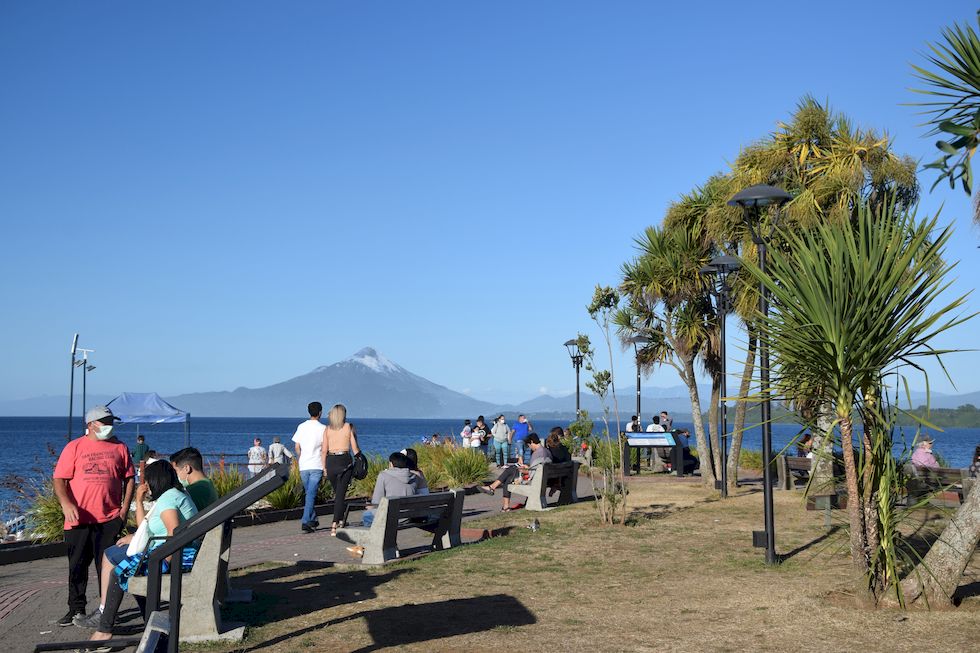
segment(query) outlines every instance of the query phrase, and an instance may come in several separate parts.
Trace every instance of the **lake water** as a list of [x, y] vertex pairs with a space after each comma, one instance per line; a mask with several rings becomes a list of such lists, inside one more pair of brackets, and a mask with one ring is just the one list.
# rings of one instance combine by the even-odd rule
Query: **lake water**
[[[57, 417], [0, 417], [0, 446], [4, 452], [0, 459], [0, 480], [15, 474], [23, 476], [47, 475], [52, 472], [56, 454], [64, 447], [66, 419]], [[295, 418], [192, 418], [189, 441], [211, 460], [219, 453], [238, 455], [242, 461], [254, 437], [260, 437], [266, 447], [277, 434], [287, 444], [301, 419]], [[433, 433], [458, 434], [462, 426], [462, 419], [365, 419], [352, 420], [357, 424], [360, 445], [366, 452], [384, 455], [414, 444]], [[953, 467], [968, 467], [974, 448], [980, 442], [980, 429], [951, 428], [936, 434], [935, 450]], [[170, 453], [184, 446], [184, 424], [139, 425], [149, 447], [162, 453]], [[798, 433], [799, 427], [793, 424], [773, 424], [773, 449], [778, 452], [789, 444]], [[137, 425], [118, 425], [115, 435], [132, 449], [135, 444]], [[761, 430], [755, 427], [744, 434], [743, 448], [761, 450]], [[9, 501], [14, 495], [11, 489], [0, 486], [0, 515], [5, 519], [11, 516]], [[557, 420], [535, 421], [531, 419], [537, 432], [545, 435], [554, 425], [567, 426], [567, 421]], [[73, 432], [81, 434], [85, 428], [78, 416]], [[692, 429], [690, 424], [676, 422], [674, 427]], [[896, 446], [896, 455], [902, 451], [901, 443]], [[907, 434], [910, 441], [915, 432]]]

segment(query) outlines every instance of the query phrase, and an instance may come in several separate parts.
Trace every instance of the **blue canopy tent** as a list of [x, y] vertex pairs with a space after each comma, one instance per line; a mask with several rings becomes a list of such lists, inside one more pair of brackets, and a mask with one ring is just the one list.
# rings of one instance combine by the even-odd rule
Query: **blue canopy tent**
[[164, 400], [156, 393], [123, 393], [106, 404], [123, 423], [149, 424], [172, 423], [184, 423], [185, 446], [190, 446], [189, 434], [190, 414], [175, 407]]

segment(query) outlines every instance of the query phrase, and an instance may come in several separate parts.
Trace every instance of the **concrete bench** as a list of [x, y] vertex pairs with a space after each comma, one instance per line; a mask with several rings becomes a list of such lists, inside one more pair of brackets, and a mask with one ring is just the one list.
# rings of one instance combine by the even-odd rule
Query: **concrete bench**
[[[182, 573], [181, 614], [180, 640], [186, 642], [206, 641], [226, 639], [240, 640], [244, 632], [244, 624], [222, 624], [220, 606], [225, 601], [228, 588], [228, 559], [230, 555], [231, 525], [226, 521], [214, 528], [205, 535], [191, 571]], [[135, 576], [129, 579], [128, 590], [134, 597], [145, 597], [147, 590], [147, 576]], [[170, 576], [165, 574], [162, 578], [162, 591], [166, 596], [170, 590]]]
[[365, 547], [362, 562], [366, 564], [383, 564], [400, 556], [397, 541], [398, 531], [413, 528], [422, 529], [433, 533], [432, 546], [435, 550], [447, 549], [461, 544], [460, 531], [464, 494], [461, 489], [431, 494], [392, 498], [383, 498], [376, 509], [373, 524], [368, 528], [345, 528], [338, 531], [337, 538]]
[[535, 511], [542, 511], [548, 509], [547, 493], [549, 489], [549, 482], [557, 481], [560, 493], [557, 505], [565, 505], [577, 502], [577, 481], [580, 462], [574, 461], [563, 463], [546, 463], [533, 467], [530, 481], [526, 484], [510, 483], [507, 488], [510, 493], [527, 497], [525, 509]]

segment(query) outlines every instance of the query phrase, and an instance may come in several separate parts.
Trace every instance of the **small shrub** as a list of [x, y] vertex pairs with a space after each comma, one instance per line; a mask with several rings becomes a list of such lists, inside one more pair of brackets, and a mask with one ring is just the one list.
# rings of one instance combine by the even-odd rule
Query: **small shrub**
[[33, 495], [26, 517], [31, 530], [30, 534], [31, 538], [44, 542], [53, 542], [62, 540], [64, 533], [64, 515], [59, 501], [54, 493], [52, 476], [40, 480], [30, 481], [25, 489], [25, 494]]
[[304, 490], [297, 467], [293, 467], [285, 483], [265, 497], [272, 508], [282, 510], [292, 509], [303, 505], [304, 497]]
[[763, 470], [762, 452], [758, 451], [746, 449], [741, 449], [739, 457], [739, 466], [746, 469], [753, 470]]
[[245, 482], [245, 477], [237, 465], [229, 465], [223, 470], [212, 474], [210, 478], [215, 487], [219, 497], [222, 497], [242, 486]]
[[324, 474], [317, 489], [316, 500], [316, 504], [324, 504], [333, 500], [334, 495], [332, 486]]
[[423, 474], [430, 489], [435, 489], [449, 486], [450, 481], [446, 473], [446, 463], [457, 449], [440, 446], [422, 446], [417, 449], [419, 469]]
[[450, 487], [458, 487], [484, 481], [488, 473], [488, 463], [486, 458], [480, 450], [471, 448], [459, 448], [452, 451], [451, 455], [446, 458], [443, 468], [447, 480]]

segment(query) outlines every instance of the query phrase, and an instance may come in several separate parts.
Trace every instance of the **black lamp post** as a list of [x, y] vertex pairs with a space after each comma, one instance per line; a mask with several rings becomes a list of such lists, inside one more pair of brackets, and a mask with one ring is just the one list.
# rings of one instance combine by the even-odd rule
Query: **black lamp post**
[[721, 399], [719, 412], [721, 447], [720, 489], [722, 498], [727, 498], [727, 457], [728, 453], [727, 440], [727, 376], [726, 343], [726, 320], [727, 314], [730, 309], [730, 293], [729, 278], [740, 266], [739, 260], [734, 257], [725, 255], [713, 258], [709, 263], [701, 269], [702, 274], [712, 275], [713, 281], [711, 288], [711, 292], [716, 301], [718, 314], [720, 335], [721, 385]]
[[[769, 346], [764, 331], [760, 329], [759, 333], [760, 365], [760, 377], [762, 397], [762, 415], [764, 503], [766, 563], [776, 564], [772, 484], [771, 453], [771, 403], [769, 377]], [[738, 192], [727, 204], [742, 207], [745, 222], [750, 231], [753, 242], [759, 250], [759, 267], [762, 274], [766, 274], [766, 253], [767, 239], [771, 237], [775, 224], [771, 222], [768, 232], [764, 234], [761, 217], [762, 210], [770, 206], [778, 207], [790, 200], [791, 196], [785, 191], [779, 188], [767, 185], [755, 185]], [[760, 282], [759, 308], [763, 319], [767, 318], [768, 310], [767, 291], [764, 284]], [[758, 532], [753, 532], [754, 543], [757, 547], [762, 545]]]
[[75, 364], [82, 368], [83, 374], [83, 386], [82, 409], [82, 415], [85, 415], [87, 400], [87, 372], [92, 371], [97, 368], [93, 365], [88, 364], [88, 354], [93, 352], [96, 350], [86, 349], [79, 349], [78, 351], [82, 352], [84, 358], [80, 361], [77, 361]]
[[639, 353], [641, 347], [650, 342], [649, 338], [642, 336], [634, 336], [627, 341], [633, 344], [636, 362], [636, 417], [642, 421], [641, 404], [641, 371]]
[[79, 334], [74, 334], [70, 354], [71, 352], [70, 377], [69, 400], [68, 423], [66, 434], [66, 441], [70, 441], [72, 437], [73, 396], [74, 380], [74, 376], [76, 364], [76, 353]]
[[580, 371], [584, 358], [579, 349], [577, 339], [572, 339], [563, 344], [567, 349], [576, 373], [576, 419], [580, 414]]

